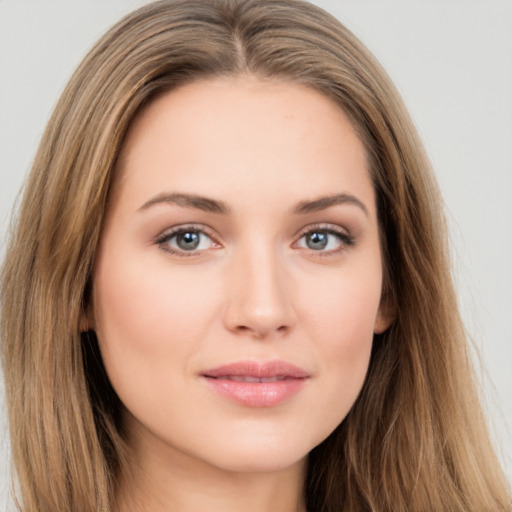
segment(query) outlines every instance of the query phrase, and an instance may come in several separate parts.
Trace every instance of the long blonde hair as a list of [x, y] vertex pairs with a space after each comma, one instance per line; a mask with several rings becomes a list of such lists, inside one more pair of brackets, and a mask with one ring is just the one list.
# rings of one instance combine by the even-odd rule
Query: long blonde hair
[[351, 118], [366, 148], [376, 193], [385, 263], [384, 298], [397, 314], [389, 331], [375, 337], [368, 376], [358, 400], [342, 424], [310, 454], [305, 492], [309, 512], [510, 511], [510, 495], [489, 440], [478, 400], [450, 274], [441, 201], [423, 149], [400, 98], [381, 67], [357, 39], [335, 19], [320, 9], [297, 0], [165, 0], [144, 6], [118, 23], [96, 44], [71, 78], [44, 133], [25, 191], [3, 269], [1, 284], [2, 315], [1, 320], [2, 358], [8, 404], [13, 459], [19, 489], [20, 509], [27, 512], [113, 511], [117, 479], [125, 461], [119, 413], [122, 407], [105, 375], [93, 333], [80, 333], [80, 322], [89, 301], [91, 273], [118, 154], [131, 121], [140, 109], [162, 92], [203, 77], [248, 73], [261, 77], [276, 77], [308, 85], [333, 98]]

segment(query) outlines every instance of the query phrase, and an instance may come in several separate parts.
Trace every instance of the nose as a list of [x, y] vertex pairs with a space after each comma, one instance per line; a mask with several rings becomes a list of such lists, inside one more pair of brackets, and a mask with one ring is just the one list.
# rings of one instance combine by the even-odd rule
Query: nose
[[273, 254], [271, 250], [258, 250], [248, 251], [238, 256], [229, 269], [228, 290], [224, 321], [227, 329], [239, 335], [245, 335], [257, 339], [263, 339], [283, 335], [292, 330], [296, 322], [296, 316], [292, 301], [293, 294], [292, 287], [286, 267], [277, 255]]

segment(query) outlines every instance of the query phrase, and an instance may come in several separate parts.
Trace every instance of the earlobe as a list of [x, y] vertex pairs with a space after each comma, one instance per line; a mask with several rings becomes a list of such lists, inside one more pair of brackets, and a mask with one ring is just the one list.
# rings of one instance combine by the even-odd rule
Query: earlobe
[[82, 332], [87, 332], [93, 330], [94, 330], [94, 328], [92, 324], [84, 317], [86, 316], [82, 316], [81, 320], [80, 318], [79, 331]]
[[385, 301], [380, 304], [375, 322], [374, 329], [374, 334], [381, 334], [387, 330], [392, 324], [396, 317], [396, 310], [394, 304], [389, 301]]
[[86, 332], [91, 330], [95, 330], [95, 324], [94, 319], [93, 308], [90, 303], [86, 310], [82, 311], [80, 317], [79, 328], [80, 332]]

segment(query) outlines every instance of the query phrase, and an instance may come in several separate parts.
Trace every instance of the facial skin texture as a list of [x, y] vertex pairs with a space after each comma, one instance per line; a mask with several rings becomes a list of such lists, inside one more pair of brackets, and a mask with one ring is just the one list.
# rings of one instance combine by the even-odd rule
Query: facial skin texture
[[[362, 386], [368, 366], [373, 334], [386, 328], [389, 322], [379, 311], [382, 280], [382, 267], [374, 193], [361, 143], [344, 112], [330, 99], [311, 89], [292, 83], [240, 77], [212, 79], [189, 84], [157, 99], [138, 116], [129, 133], [118, 166], [118, 173], [95, 265], [90, 326], [96, 330], [109, 378], [126, 408], [125, 427], [140, 475], [120, 492], [125, 496], [138, 495], [147, 510], [303, 510], [301, 495], [307, 453], [329, 435], [348, 413]], [[259, 362], [282, 360], [304, 369], [309, 374], [298, 393], [272, 407], [253, 407], [230, 400], [210, 388], [201, 373], [224, 364], [247, 360]], [[206, 211], [194, 205], [163, 201], [162, 194], [187, 194], [221, 201], [229, 212]], [[177, 237], [162, 240], [175, 226], [201, 233], [198, 250], [179, 249]], [[298, 205], [337, 194], [349, 195], [357, 200], [297, 213]], [[319, 248], [318, 237], [329, 240], [325, 250]]]

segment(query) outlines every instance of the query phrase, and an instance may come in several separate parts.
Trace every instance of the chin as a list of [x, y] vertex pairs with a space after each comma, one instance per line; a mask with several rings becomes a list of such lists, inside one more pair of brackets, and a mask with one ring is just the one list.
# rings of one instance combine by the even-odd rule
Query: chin
[[215, 457], [216, 460], [211, 460], [212, 465], [227, 472], [243, 474], [246, 473], [271, 473], [283, 471], [297, 465], [301, 465], [307, 458], [308, 452], [304, 453], [304, 451], [298, 452], [297, 450], [289, 451], [282, 449], [277, 452], [272, 450], [266, 451], [260, 451], [256, 450], [246, 451], [239, 450], [228, 453], [224, 452], [220, 457]]
[[226, 443], [218, 442], [210, 446], [215, 446], [215, 451], [205, 455], [204, 459], [209, 460], [210, 464], [229, 472], [244, 473], [269, 472], [278, 472], [296, 465], [300, 465], [305, 462], [310, 451], [327, 437], [332, 431], [328, 431], [312, 438], [302, 435], [294, 435], [289, 433], [279, 436], [256, 434], [248, 437], [244, 436], [237, 439], [232, 436]]

